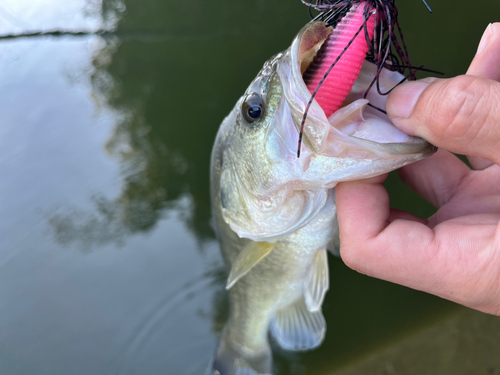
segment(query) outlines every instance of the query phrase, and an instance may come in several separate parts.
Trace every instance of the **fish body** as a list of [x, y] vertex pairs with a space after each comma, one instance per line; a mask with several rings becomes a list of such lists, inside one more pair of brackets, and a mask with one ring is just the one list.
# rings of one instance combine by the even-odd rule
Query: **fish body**
[[[229, 274], [228, 280], [230, 315], [223, 331], [220, 345], [214, 357], [211, 373], [223, 375], [272, 374], [272, 358], [268, 336], [269, 331], [281, 347], [291, 350], [307, 350], [320, 346], [327, 328], [320, 308], [329, 284], [326, 248], [338, 238], [334, 187], [338, 182], [372, 177], [390, 171], [434, 153], [434, 147], [423, 140], [406, 135], [395, 128], [385, 114], [366, 106], [368, 102], [380, 108], [385, 108], [385, 97], [372, 90], [364, 100], [363, 95], [376, 73], [376, 66], [365, 61], [360, 74], [342, 107], [328, 118], [315, 100], [310, 107], [303, 131], [304, 148], [299, 159], [296, 153], [301, 122], [311, 94], [303, 80], [304, 73], [331, 32], [327, 24], [312, 21], [299, 32], [289, 49], [268, 61], [220, 127], [213, 149], [211, 163], [211, 195], [215, 229]], [[379, 80], [384, 90], [389, 90], [403, 78], [399, 73], [383, 69]]]

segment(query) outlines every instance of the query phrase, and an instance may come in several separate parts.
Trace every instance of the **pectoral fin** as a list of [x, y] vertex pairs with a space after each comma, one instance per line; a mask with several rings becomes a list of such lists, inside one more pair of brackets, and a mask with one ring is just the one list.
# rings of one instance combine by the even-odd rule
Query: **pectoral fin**
[[304, 282], [304, 298], [308, 310], [312, 312], [318, 311], [320, 310], [326, 293], [329, 287], [329, 281], [327, 257], [327, 253], [326, 248], [319, 249], [314, 256], [312, 264], [308, 274]]
[[276, 243], [262, 242], [257, 242], [251, 241], [238, 255], [232, 266], [226, 285], [226, 290], [228, 290], [235, 285], [238, 280], [245, 275], [256, 265], [268, 255], [276, 245]]

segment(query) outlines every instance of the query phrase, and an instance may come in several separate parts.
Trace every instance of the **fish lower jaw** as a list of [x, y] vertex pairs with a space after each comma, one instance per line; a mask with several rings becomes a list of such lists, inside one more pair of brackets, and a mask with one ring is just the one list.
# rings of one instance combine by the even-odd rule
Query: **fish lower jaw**
[[366, 99], [358, 99], [342, 108], [330, 116], [328, 120], [331, 127], [331, 133], [340, 132], [350, 137], [366, 140], [380, 144], [397, 143], [403, 144], [406, 143], [414, 143], [415, 138], [404, 133], [395, 127], [387, 116], [372, 108], [366, 107], [370, 102]]

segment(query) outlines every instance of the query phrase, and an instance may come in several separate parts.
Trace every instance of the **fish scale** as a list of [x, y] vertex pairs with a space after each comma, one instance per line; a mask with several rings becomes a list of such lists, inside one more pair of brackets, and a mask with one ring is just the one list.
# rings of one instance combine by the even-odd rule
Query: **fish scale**
[[[328, 117], [338, 110], [351, 90], [360, 72], [368, 50], [364, 31], [361, 31], [334, 66], [316, 93], [315, 99]], [[313, 93], [332, 65], [349, 44], [364, 23], [364, 14], [366, 2], [361, 2], [353, 5], [351, 9], [338, 24], [321, 48], [313, 61], [306, 71], [303, 77], [309, 91]], [[374, 37], [375, 18], [373, 13], [366, 22], [366, 26], [370, 40]]]

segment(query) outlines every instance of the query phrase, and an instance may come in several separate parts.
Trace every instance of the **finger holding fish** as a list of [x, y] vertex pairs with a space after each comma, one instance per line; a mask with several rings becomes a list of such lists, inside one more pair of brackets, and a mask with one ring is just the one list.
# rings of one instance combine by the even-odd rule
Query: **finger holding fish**
[[458, 186], [470, 173], [471, 169], [456, 156], [449, 152], [443, 149], [439, 149], [436, 153], [429, 158], [400, 169], [398, 173], [403, 182], [420, 195], [435, 207], [441, 207], [451, 199]]
[[[500, 164], [500, 151], [497, 146], [500, 141], [500, 129], [497, 122], [500, 117], [500, 68], [500, 23], [489, 25], [480, 44], [484, 44], [479, 50], [465, 75], [447, 79], [427, 79], [403, 84], [395, 88], [387, 100], [387, 111], [393, 122], [398, 128], [409, 134], [420, 136], [435, 145], [456, 153], [486, 159], [496, 164]], [[484, 169], [485, 165], [481, 164], [479, 169]]]
[[[405, 167], [400, 171], [403, 181], [439, 209], [425, 224], [389, 210], [389, 198], [380, 178], [338, 184], [336, 191], [342, 257], [347, 265], [363, 273], [434, 294], [485, 312], [500, 315], [500, 276], [498, 272], [500, 265], [500, 193], [498, 189], [500, 182], [500, 166], [490, 164], [500, 162], [498, 124], [500, 120], [500, 84], [496, 81], [498, 77], [500, 38], [490, 35], [485, 46], [481, 47], [468, 72], [479, 75], [405, 84], [395, 89], [388, 99], [387, 110], [396, 125], [410, 134], [422, 136], [437, 145], [451, 151], [474, 156], [470, 159], [476, 171], [470, 170], [463, 162], [447, 151], [441, 150], [430, 158]], [[493, 24], [486, 33], [497, 33], [500, 24]]]
[[500, 282], [497, 270], [500, 264], [495, 248], [500, 238], [497, 228], [499, 215], [473, 215], [444, 222], [431, 229], [425, 224], [418, 221], [391, 217], [388, 195], [380, 180], [372, 179], [373, 181], [341, 183], [337, 188], [337, 201], [342, 259], [348, 266], [362, 273], [430, 293], [485, 312], [500, 314], [500, 309], [498, 288], [491, 288]]
[[408, 133], [422, 137], [435, 145], [455, 153], [481, 157], [500, 164], [500, 152], [497, 146], [500, 141], [500, 130], [497, 125], [500, 117], [500, 83], [484, 78], [464, 75], [449, 79], [406, 83], [395, 89], [388, 99], [387, 110], [389, 115], [398, 128]]
[[[459, 120], [466, 126], [472, 125], [481, 128], [480, 132], [475, 131], [469, 132], [462, 136], [455, 134], [450, 137], [437, 131], [432, 141], [438, 146], [467, 155], [470, 163], [474, 170], [483, 170], [490, 167], [496, 169], [500, 168], [492, 159], [498, 160], [498, 151], [495, 143], [499, 135], [498, 126], [500, 92], [494, 93], [500, 87], [495, 81], [500, 80], [500, 23], [495, 23], [488, 26], [479, 44], [478, 51], [466, 74], [483, 78], [479, 81], [491, 86], [477, 89], [474, 93], [467, 92], [466, 95], [476, 97], [475, 101], [483, 103], [481, 107], [476, 107], [467, 124], [465, 120]], [[447, 201], [463, 179], [469, 175], [470, 169], [461, 161], [447, 151], [441, 150], [430, 158], [402, 168], [399, 173], [405, 183], [435, 206], [440, 207]], [[454, 142], [454, 147], [460, 147], [460, 142], [468, 146], [482, 140], [473, 135], [482, 133], [487, 134], [483, 137], [490, 139], [486, 142], [482, 142], [481, 147], [477, 147], [472, 151], [468, 148], [453, 149], [449, 142]], [[483, 123], [474, 120], [485, 116], [489, 116], [489, 121]], [[419, 126], [433, 128], [433, 123], [420, 122]], [[447, 100], [457, 100], [457, 96], [447, 93]], [[452, 132], [458, 133], [457, 128], [453, 129], [453, 122], [445, 127], [452, 129]], [[390, 97], [388, 107], [397, 106]], [[404, 128], [410, 133], [415, 133], [413, 128]], [[478, 151], [485, 155], [488, 159], [478, 156]], [[408, 122], [409, 126], [416, 125], [416, 121]], [[462, 113], [461, 118], [468, 117]], [[429, 106], [427, 112], [433, 109]], [[460, 137], [459, 143], [455, 140]], [[397, 119], [394, 124], [399, 124]]]
[[[469, 174], [470, 170], [466, 165], [455, 156], [444, 150], [440, 150], [430, 158], [402, 168], [398, 172], [405, 183], [436, 207], [440, 207], [450, 199], [451, 193], [455, 191], [459, 183]], [[478, 51], [466, 74], [496, 81], [500, 80], [500, 29], [500, 23], [495, 23], [488, 26], [479, 44]], [[500, 167], [489, 160], [476, 156], [467, 156], [474, 170], [483, 170], [489, 167], [497, 169]], [[487, 104], [493, 107], [497, 106], [495, 96], [488, 98], [488, 89], [477, 92]], [[441, 139], [434, 139], [435, 144], [446, 147]], [[496, 127], [493, 123], [493, 131], [488, 130], [494, 136]], [[466, 154], [468, 150], [464, 150], [459, 153]], [[432, 125], [422, 124], [429, 127]]]
[[[495, 81], [500, 82], [500, 69], [498, 68], [500, 65], [500, 23], [495, 23], [488, 25], [478, 47], [477, 53], [467, 72], [468, 75], [476, 76], [490, 79]], [[470, 155], [468, 158], [472, 166], [476, 170], [483, 170], [492, 165], [493, 163], [489, 160]]]

